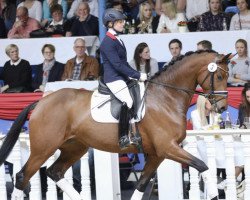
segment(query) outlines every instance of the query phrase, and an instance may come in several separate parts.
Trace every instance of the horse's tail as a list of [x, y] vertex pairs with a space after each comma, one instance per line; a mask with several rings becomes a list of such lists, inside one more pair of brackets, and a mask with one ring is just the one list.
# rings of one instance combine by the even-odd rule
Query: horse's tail
[[34, 109], [38, 102], [38, 101], [35, 102], [29, 105], [25, 108], [22, 111], [15, 120], [8, 133], [0, 149], [0, 166], [1, 166], [8, 156], [13, 148], [16, 142], [17, 141], [21, 131], [21, 129], [25, 122], [30, 111]]

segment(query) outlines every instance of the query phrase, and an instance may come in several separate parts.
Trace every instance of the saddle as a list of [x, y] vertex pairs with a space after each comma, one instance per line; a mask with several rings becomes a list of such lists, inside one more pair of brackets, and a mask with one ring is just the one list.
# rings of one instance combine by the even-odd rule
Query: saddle
[[[111, 104], [110, 109], [111, 113], [114, 118], [118, 120], [119, 118], [120, 113], [122, 104], [122, 102], [118, 99], [116, 97], [110, 90], [107, 86], [103, 81], [102, 79], [99, 79], [98, 92], [101, 94], [105, 95], [109, 95], [111, 96], [110, 101]], [[142, 102], [141, 98], [140, 97], [140, 87], [137, 81], [135, 80], [129, 80], [129, 82], [127, 82], [128, 88], [133, 101], [133, 105], [131, 109], [132, 114], [133, 118], [137, 119], [137, 113], [139, 109]], [[104, 104], [107, 103], [106, 101]]]

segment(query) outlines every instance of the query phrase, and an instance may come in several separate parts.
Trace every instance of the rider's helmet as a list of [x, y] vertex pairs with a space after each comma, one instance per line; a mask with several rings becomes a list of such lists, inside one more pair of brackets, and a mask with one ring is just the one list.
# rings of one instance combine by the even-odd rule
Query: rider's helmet
[[124, 20], [126, 17], [123, 13], [113, 8], [110, 8], [106, 10], [103, 15], [103, 22], [104, 26], [106, 26], [107, 27], [109, 22], [113, 22], [113, 23], [118, 20]]

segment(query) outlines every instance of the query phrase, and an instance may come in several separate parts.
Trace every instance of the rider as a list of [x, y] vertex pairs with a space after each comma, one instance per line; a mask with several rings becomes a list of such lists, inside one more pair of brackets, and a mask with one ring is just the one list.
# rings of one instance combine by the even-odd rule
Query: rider
[[133, 104], [133, 101], [128, 90], [126, 82], [131, 78], [143, 81], [147, 80], [147, 73], [141, 73], [135, 70], [128, 64], [127, 59], [127, 53], [124, 44], [118, 35], [123, 32], [126, 17], [119, 11], [111, 8], [106, 10], [103, 16], [103, 23], [108, 29], [106, 35], [101, 44], [100, 49], [101, 54], [103, 61], [103, 71], [104, 69], [103, 78], [104, 82], [113, 94], [123, 103], [122, 106], [120, 116], [119, 131], [120, 137], [119, 142], [120, 148], [126, 148], [130, 144], [137, 144], [136, 138], [130, 140], [128, 136], [129, 124], [132, 117], [130, 110]]

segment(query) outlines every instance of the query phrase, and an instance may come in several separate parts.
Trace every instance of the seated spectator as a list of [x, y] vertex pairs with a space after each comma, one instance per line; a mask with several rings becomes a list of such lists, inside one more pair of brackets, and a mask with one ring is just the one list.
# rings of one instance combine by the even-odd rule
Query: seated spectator
[[3, 80], [5, 85], [1, 88], [1, 92], [27, 92], [32, 91], [31, 89], [32, 74], [31, 67], [28, 61], [24, 60], [19, 57], [19, 52], [18, 47], [14, 44], [9, 44], [5, 49], [5, 51], [10, 60], [5, 63], [1, 74], [0, 75], [0, 79]]
[[73, 2], [67, 15], [68, 20], [69, 19], [75, 16], [77, 16], [77, 10], [81, 2], [87, 2], [89, 6], [90, 12], [90, 14], [98, 18], [99, 14], [98, 8], [99, 8], [98, 4], [98, 0], [73, 0]]
[[206, 40], [203, 40], [197, 43], [197, 50], [212, 50], [212, 43], [210, 41]]
[[85, 40], [81, 38], [77, 38], [74, 43], [74, 50], [76, 54], [77, 55], [73, 58], [67, 61], [66, 66], [65, 64], [64, 72], [62, 76], [61, 80], [65, 80], [69, 79], [74, 80], [93, 80], [98, 78], [99, 76], [99, 65], [98, 61], [94, 58], [90, 56], [86, 55], [85, 50], [86, 52]]
[[52, 36], [54, 35], [65, 36], [66, 32], [70, 30], [70, 21], [67, 21], [63, 19], [63, 10], [61, 5], [57, 4], [56, 4], [51, 7], [52, 20], [50, 21], [45, 25], [45, 29], [47, 33]]
[[8, 33], [8, 32], [12, 27], [16, 20], [16, 8], [15, 4], [10, 2], [11, 1], [0, 0], [2, 8], [2, 15], [5, 25], [7, 33]]
[[67, 0], [43, 0], [43, 19], [42, 24], [46, 24], [47, 22], [52, 21], [52, 16], [53, 18], [52, 14], [51, 9], [53, 6], [58, 4], [61, 5], [62, 8], [63, 18], [66, 19], [67, 12], [68, 6]]
[[235, 46], [238, 56], [238, 58], [231, 60], [231, 62], [229, 64], [229, 74], [228, 83], [233, 86], [243, 85], [248, 81], [250, 81], [250, 68], [249, 63], [250, 65], [250, 59], [248, 56], [248, 52], [247, 41], [243, 39], [240, 39], [236, 41]]
[[56, 60], [54, 56], [55, 56], [55, 47], [51, 44], [45, 44], [42, 48], [42, 53], [44, 57], [44, 62], [36, 66], [36, 70], [37, 70], [33, 79], [32, 86], [35, 91], [39, 91], [43, 92], [46, 84], [48, 82], [60, 81], [61, 79], [62, 74], [64, 70], [64, 64], [61, 63], [57, 61]]
[[153, 14], [151, 5], [147, 2], [143, 2], [145, 3], [140, 4], [139, 15], [139, 19], [137, 19], [135, 23], [136, 27], [136, 33], [156, 33], [156, 31], [159, 21], [159, 16], [154, 17]]
[[[221, 0], [209, 0], [209, 11], [204, 13], [201, 15], [202, 19], [203, 26], [200, 27], [200, 31], [218, 31], [227, 30], [229, 29], [230, 19], [228, 15], [223, 12], [222, 13], [222, 9]], [[223, 24], [224, 23], [226, 24]]]
[[6, 38], [6, 30], [4, 21], [2, 17], [0, 15], [0, 38]]
[[161, 14], [157, 30], [157, 33], [164, 33], [179, 32], [178, 26], [177, 24], [181, 21], [185, 21], [185, 17], [183, 13], [177, 13], [177, 11], [176, 6], [172, 0], [169, 0], [162, 3], [162, 14]]
[[8, 38], [29, 38], [30, 36], [30, 32], [34, 31], [35, 30], [40, 29], [40, 26], [38, 21], [34, 19], [29, 17], [28, 13], [28, 9], [26, 7], [20, 6], [22, 7], [17, 8], [17, 17], [18, 21], [15, 22], [12, 29], [10, 30], [8, 34]]
[[26, 7], [28, 9], [29, 17], [36, 19], [39, 22], [41, 22], [42, 18], [42, 12], [43, 14], [42, 6], [41, 2], [37, 0], [25, 0], [25, 1], [19, 4], [18, 7], [18, 8], [22, 6]]
[[177, 8], [179, 12], [187, 13], [186, 14], [186, 18], [189, 20], [193, 19], [191, 18], [196, 18], [200, 16], [201, 14], [206, 12], [209, 11], [209, 5], [208, 0], [177, 0]]
[[181, 41], [177, 39], [174, 39], [170, 41], [169, 44], [169, 49], [172, 56], [172, 59], [168, 62], [166, 62], [163, 66], [163, 67], [167, 66], [170, 62], [175, 61], [181, 56], [182, 56], [181, 52], [182, 48], [182, 43]]
[[250, 28], [250, 12], [248, 8], [248, 5], [246, 0], [237, 0], [237, 6], [239, 10], [239, 13], [236, 14], [232, 17], [230, 25], [230, 30], [249, 30]]
[[94, 35], [98, 36], [99, 34], [99, 25], [98, 18], [90, 14], [90, 9], [88, 3], [84, 2], [82, 3], [80, 3], [78, 8], [77, 11], [77, 18], [73, 19], [72, 24], [71, 30], [65, 34], [69, 37], [72, 36], [87, 36]]
[[159, 69], [157, 60], [153, 58], [150, 57], [150, 50], [147, 44], [143, 42], [143, 43], [138, 44], [135, 50], [133, 60], [130, 61], [129, 65], [133, 68], [140, 72], [150, 74], [150, 76], [154, 75]]

